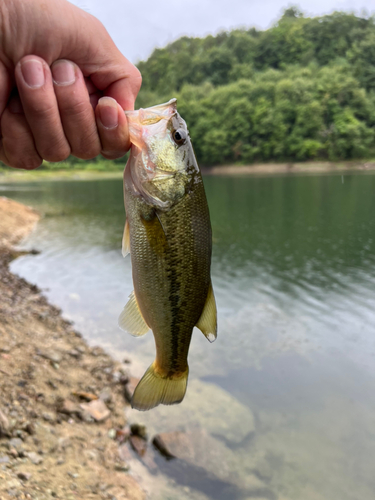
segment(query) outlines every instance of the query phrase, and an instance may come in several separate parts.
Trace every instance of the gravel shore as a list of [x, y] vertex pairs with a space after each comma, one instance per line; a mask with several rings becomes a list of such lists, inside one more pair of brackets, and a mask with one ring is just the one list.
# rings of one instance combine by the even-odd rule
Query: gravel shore
[[39, 219], [39, 215], [30, 208], [5, 198], [0, 198], [0, 500], [16, 499], [81, 499], [144, 500], [145, 494], [133, 476], [126, 461], [130, 456], [130, 445], [127, 438], [137, 434], [137, 429], [127, 428], [123, 408], [128, 404], [124, 397], [124, 389], [129, 379], [125, 365], [111, 359], [101, 348], [88, 346], [71, 324], [62, 318], [60, 310], [49, 304], [39, 289], [9, 271], [9, 262], [20, 254], [13, 247], [27, 236]]

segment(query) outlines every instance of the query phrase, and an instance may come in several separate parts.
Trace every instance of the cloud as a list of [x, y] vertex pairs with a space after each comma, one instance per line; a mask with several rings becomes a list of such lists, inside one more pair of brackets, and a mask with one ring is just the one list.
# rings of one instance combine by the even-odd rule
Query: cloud
[[[228, 30], [232, 28], [242, 26], [266, 29], [279, 18], [284, 8], [291, 4], [286, 1], [280, 0], [265, 0], [261, 2], [257, 0], [157, 0], [144, 0], [140, 2], [132, 2], [121, 0], [70, 0], [75, 4], [99, 18], [103, 23], [119, 48], [124, 55], [133, 62], [147, 58], [155, 47], [162, 47], [183, 35], [194, 36], [205, 36], [210, 33], [214, 34], [223, 29]], [[302, 0], [297, 3], [306, 15], [321, 15], [337, 10], [353, 11], [359, 14], [364, 10], [370, 13], [375, 11], [375, 4], [373, 0]]]

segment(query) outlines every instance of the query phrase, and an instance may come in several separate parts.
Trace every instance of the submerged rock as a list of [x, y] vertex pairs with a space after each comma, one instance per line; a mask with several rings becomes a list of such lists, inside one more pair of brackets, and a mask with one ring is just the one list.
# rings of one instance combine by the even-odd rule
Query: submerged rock
[[203, 430], [193, 430], [195, 431], [184, 432], [178, 431], [157, 434], [153, 440], [153, 445], [167, 458], [171, 460], [166, 468], [166, 472], [173, 470], [175, 474], [199, 484], [216, 482], [220, 481], [223, 487], [228, 488], [228, 498], [231, 498], [231, 494], [240, 489], [250, 493], [255, 499], [265, 494], [274, 499], [273, 493], [264, 482], [248, 470], [245, 476], [243, 458], [220, 441]]
[[158, 434], [154, 437], [153, 442], [154, 446], [165, 456], [169, 458], [174, 458], [185, 462], [195, 469], [196, 473], [199, 469], [209, 477], [214, 477], [228, 483], [232, 483], [239, 480], [237, 462], [235, 455], [222, 443], [211, 436], [204, 430], [193, 430], [195, 431], [184, 432], [178, 431]]
[[144, 456], [147, 450], [147, 441], [140, 437], [136, 435], [131, 435], [129, 439], [131, 445], [133, 449], [140, 457]]
[[[161, 405], [148, 413], [144, 412], [142, 419], [146, 426], [155, 432], [159, 431], [154, 422], [161, 422], [164, 428], [175, 429], [181, 431], [188, 431], [201, 428], [207, 429], [213, 435], [231, 444], [238, 444], [255, 432], [255, 420], [251, 410], [228, 392], [216, 385], [198, 380], [193, 380], [189, 385], [184, 401], [180, 405], [166, 406]], [[135, 419], [136, 415], [135, 411], [128, 416]]]

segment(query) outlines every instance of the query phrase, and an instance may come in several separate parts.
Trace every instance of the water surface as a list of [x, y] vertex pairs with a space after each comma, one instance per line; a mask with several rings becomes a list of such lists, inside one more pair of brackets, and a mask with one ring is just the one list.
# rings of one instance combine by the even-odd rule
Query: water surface
[[[205, 177], [205, 184], [211, 213], [214, 241], [212, 274], [218, 308], [219, 332], [217, 341], [211, 346], [197, 329], [194, 334], [189, 356], [190, 382], [186, 400], [177, 407], [160, 407], [148, 413], [129, 411], [128, 418], [146, 423], [151, 432], [188, 430], [208, 445], [190, 462], [166, 462], [155, 454], [158, 471], [143, 464], [134, 464], [134, 473], [142, 475], [152, 499], [239, 499], [262, 498], [285, 500], [373, 500], [375, 488], [375, 312], [375, 175], [320, 175], [293, 177]], [[12, 270], [45, 289], [51, 301], [62, 308], [66, 317], [71, 318], [90, 344], [101, 344], [117, 358], [131, 357], [133, 373], [140, 376], [154, 358], [153, 335], [135, 339], [117, 329], [117, 317], [132, 290], [130, 258], [123, 260], [120, 249], [124, 220], [121, 180], [99, 180], [19, 183], [1, 186], [5, 195], [35, 207], [44, 213], [44, 217], [26, 245], [41, 250], [41, 255], [23, 257], [12, 263]]]

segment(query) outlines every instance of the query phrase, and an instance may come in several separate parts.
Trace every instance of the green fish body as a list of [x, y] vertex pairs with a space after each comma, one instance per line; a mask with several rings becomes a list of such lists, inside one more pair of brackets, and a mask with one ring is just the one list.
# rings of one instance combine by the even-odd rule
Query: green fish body
[[188, 351], [194, 326], [198, 327], [211, 342], [215, 340], [217, 328], [215, 299], [212, 288], [210, 273], [212, 241], [208, 207], [201, 174], [198, 167], [185, 123], [176, 110], [176, 101], [172, 100], [168, 103], [146, 109], [127, 113], [132, 144], [131, 154], [124, 173], [124, 195], [127, 221], [125, 226], [123, 242], [123, 254], [130, 252], [132, 265], [134, 290], [120, 316], [119, 326], [137, 337], [152, 329], [156, 346], [156, 358], [137, 386], [132, 399], [132, 406], [140, 410], [148, 410], [160, 404], [173, 404], [181, 402], [186, 392], [188, 373]]

